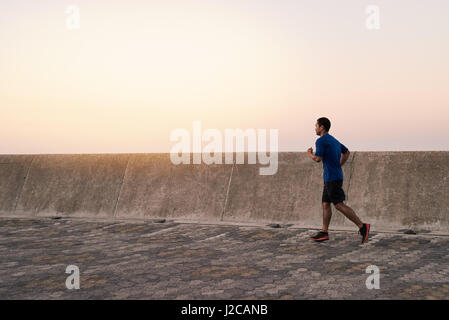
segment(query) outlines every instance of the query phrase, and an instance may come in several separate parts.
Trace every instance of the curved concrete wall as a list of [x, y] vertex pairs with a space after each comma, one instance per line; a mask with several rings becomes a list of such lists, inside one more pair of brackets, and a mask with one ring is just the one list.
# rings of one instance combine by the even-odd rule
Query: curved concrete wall
[[15, 211], [19, 197], [22, 192], [27, 174], [32, 160], [34, 156], [22, 155], [0, 155], [0, 212], [11, 213]]
[[23, 179], [23, 187], [18, 199], [14, 214], [18, 216], [41, 216], [64, 215], [70, 216], [111, 217], [119, 194], [122, 181], [129, 155], [87, 155], [41, 155], [33, 156], [32, 161], [28, 163], [29, 169], [24, 168], [28, 173]]
[[[168, 154], [87, 154], [65, 155], [0, 155], [0, 216], [64, 216], [106, 218], [137, 218], [141, 219], [174, 218], [205, 221], [262, 222], [290, 223], [321, 227], [322, 164], [311, 161], [305, 153], [287, 153], [279, 153], [278, 173], [271, 176], [259, 175], [259, 165], [240, 164], [206, 165], [172, 165]], [[383, 229], [393, 229], [413, 227], [449, 232], [449, 152], [353, 152], [344, 167], [344, 189], [347, 195], [347, 202], [363, 220]], [[332, 226], [353, 226], [341, 214], [333, 213]]]
[[228, 185], [229, 175], [232, 165], [222, 165], [188, 164], [175, 165], [171, 163], [169, 154], [136, 154], [130, 158], [127, 168], [117, 209], [116, 216], [120, 218], [149, 218], [162, 217], [207, 220], [220, 220], [223, 210]]
[[389, 226], [393, 228], [404, 226], [418, 226], [435, 230], [449, 230], [449, 152], [356, 152], [349, 192], [349, 199], [348, 203], [357, 212], [368, 217], [374, 224]]

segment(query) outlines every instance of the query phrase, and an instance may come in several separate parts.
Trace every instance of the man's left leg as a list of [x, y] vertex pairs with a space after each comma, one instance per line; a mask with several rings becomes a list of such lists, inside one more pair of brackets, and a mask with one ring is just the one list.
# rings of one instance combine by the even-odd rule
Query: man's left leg
[[353, 209], [346, 205], [342, 202], [335, 204], [336, 209], [343, 213], [345, 216], [359, 227], [359, 233], [361, 234], [362, 238], [362, 243], [364, 243], [368, 238], [368, 237], [370, 230], [370, 224], [366, 224], [361, 221], [355, 213]]
[[360, 228], [364, 227], [362, 222], [355, 213], [353, 209], [342, 202], [339, 203], [335, 204], [335, 208], [341, 212], [350, 220], [354, 223]]
[[322, 202], [323, 214], [323, 222], [322, 231], [324, 232], [328, 232], [328, 230], [332, 215], [331, 203], [329, 202]]
[[358, 226], [360, 234], [362, 235], [362, 243], [364, 243], [368, 238], [369, 233], [370, 229], [370, 224], [364, 224], [355, 213], [354, 210], [343, 202], [346, 198], [342, 187], [343, 185], [343, 180], [337, 180], [329, 183], [328, 188], [330, 191], [330, 196], [334, 205], [336, 209], [344, 214], [351, 221]]

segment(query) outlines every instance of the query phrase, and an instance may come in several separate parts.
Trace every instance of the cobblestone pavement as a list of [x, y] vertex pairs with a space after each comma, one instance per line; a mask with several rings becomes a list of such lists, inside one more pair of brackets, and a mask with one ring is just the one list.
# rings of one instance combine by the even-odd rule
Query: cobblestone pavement
[[[361, 246], [358, 232], [330, 232], [331, 241], [314, 244], [309, 237], [316, 231], [303, 229], [191, 224], [140, 222], [107, 222], [72, 219], [5, 219], [0, 219], [0, 299], [394, 299], [447, 299], [449, 295], [449, 237], [442, 236], [377, 233], [373, 230], [369, 242]], [[77, 265], [80, 271], [80, 290], [68, 290], [65, 283], [68, 276], [65, 272], [68, 265]], [[366, 281], [371, 274], [366, 273], [366, 267], [376, 265], [380, 271], [380, 289], [367, 290]]]

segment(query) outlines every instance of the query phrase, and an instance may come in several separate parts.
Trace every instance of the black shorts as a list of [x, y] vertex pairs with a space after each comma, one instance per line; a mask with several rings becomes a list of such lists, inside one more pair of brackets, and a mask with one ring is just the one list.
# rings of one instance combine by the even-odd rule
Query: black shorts
[[342, 187], [343, 183], [343, 180], [335, 180], [333, 181], [325, 182], [322, 197], [322, 202], [326, 202], [328, 203], [332, 202], [334, 205], [338, 203], [343, 202], [345, 199], [345, 194]]

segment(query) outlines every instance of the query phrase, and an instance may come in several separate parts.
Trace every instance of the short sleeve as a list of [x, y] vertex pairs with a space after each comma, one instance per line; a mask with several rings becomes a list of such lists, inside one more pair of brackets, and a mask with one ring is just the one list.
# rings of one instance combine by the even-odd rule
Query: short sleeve
[[348, 150], [342, 143], [341, 146], [341, 153], [346, 153]]
[[315, 147], [316, 146], [315, 156], [319, 156], [319, 157], [323, 158], [324, 154], [324, 146], [323, 142], [319, 139], [317, 140], [316, 141]]

